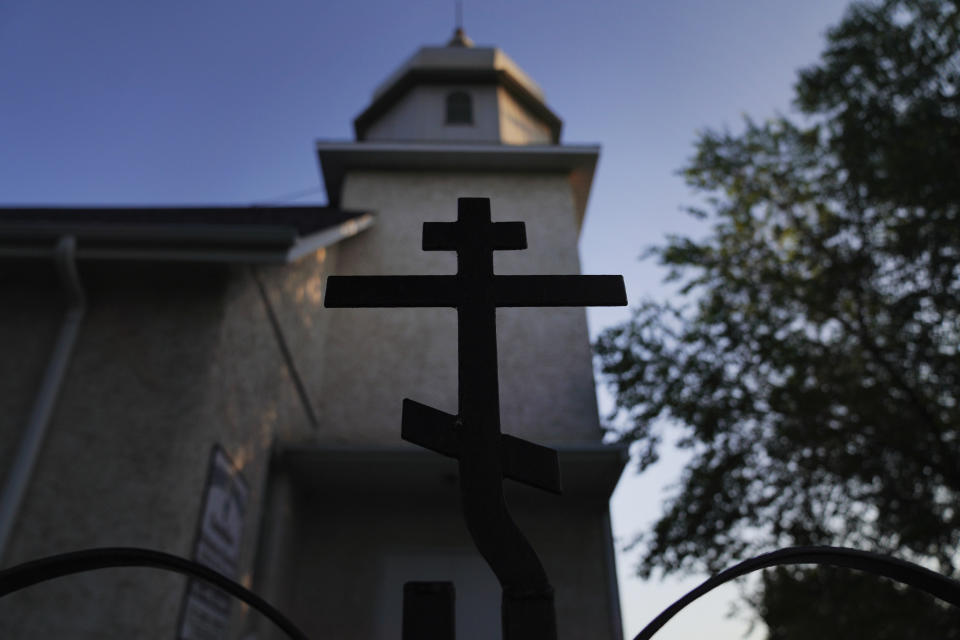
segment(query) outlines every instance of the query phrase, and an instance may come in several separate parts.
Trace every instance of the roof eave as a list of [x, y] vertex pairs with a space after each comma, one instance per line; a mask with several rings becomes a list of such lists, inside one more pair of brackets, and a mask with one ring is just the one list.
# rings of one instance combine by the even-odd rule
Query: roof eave
[[316, 145], [321, 171], [329, 201], [332, 206], [340, 206], [344, 179], [347, 173], [354, 170], [435, 171], [511, 171], [527, 173], [563, 173], [570, 179], [579, 229], [583, 221], [600, 151], [599, 145], [518, 145], [439, 143], [349, 142], [317, 141]]
[[[291, 226], [247, 224], [243, 225], [175, 224], [83, 224], [75, 222], [54, 223], [6, 222], [0, 220], [0, 258], [51, 258], [58, 239], [67, 235], [77, 239], [77, 260], [242, 263], [261, 264], [265, 263], [286, 264], [359, 233], [373, 224], [374, 216], [369, 213], [359, 213], [343, 222], [302, 236]], [[29, 211], [28, 207], [16, 211]]]

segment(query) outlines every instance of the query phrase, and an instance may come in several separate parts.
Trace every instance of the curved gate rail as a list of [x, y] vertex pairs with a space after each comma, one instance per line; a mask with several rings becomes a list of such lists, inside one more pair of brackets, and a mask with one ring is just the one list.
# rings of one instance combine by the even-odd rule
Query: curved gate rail
[[[127, 567], [145, 567], [172, 571], [208, 582], [243, 601], [264, 615], [294, 640], [309, 640], [305, 633], [264, 599], [238, 583], [199, 563], [159, 551], [127, 547], [121, 548], [98, 548], [56, 555], [28, 562], [0, 571], [0, 598], [30, 586], [64, 576], [106, 568]], [[960, 582], [910, 562], [870, 552], [838, 547], [811, 546], [786, 548], [750, 559], [727, 569], [707, 580], [668, 607], [639, 633], [633, 640], [648, 640], [682, 609], [720, 585], [752, 572], [775, 566], [809, 564], [826, 565], [853, 569], [888, 578], [925, 592], [960, 609]]]
[[17, 565], [0, 571], [0, 598], [30, 586], [64, 576], [106, 568], [127, 567], [141, 567], [161, 569], [182, 574], [208, 582], [248, 604], [272, 621], [293, 640], [309, 640], [307, 636], [290, 620], [264, 599], [238, 583], [199, 563], [167, 553], [139, 548], [120, 547], [116, 548], [97, 548], [55, 555]]

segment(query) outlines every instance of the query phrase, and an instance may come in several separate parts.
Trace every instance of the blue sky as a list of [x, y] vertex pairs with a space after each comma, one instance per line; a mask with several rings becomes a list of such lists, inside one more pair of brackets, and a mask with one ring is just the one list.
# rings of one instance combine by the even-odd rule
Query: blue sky
[[[127, 0], [0, 0], [0, 204], [209, 204], [278, 202], [285, 194], [313, 192], [295, 202], [325, 202], [312, 145], [314, 139], [351, 139], [353, 118], [367, 105], [373, 88], [420, 45], [445, 43], [453, 30], [454, 0], [324, 2], [317, 0], [172, 0], [162, 3]], [[695, 199], [675, 172], [692, 153], [697, 130], [740, 126], [744, 113], [760, 119], [788, 110], [796, 70], [817, 61], [826, 28], [839, 20], [847, 3], [840, 0], [673, 0], [600, 2], [465, 0], [465, 30], [478, 44], [499, 46], [544, 88], [549, 105], [564, 119], [564, 142], [601, 144], [603, 150], [580, 243], [586, 273], [624, 273], [631, 301], [664, 294], [661, 271], [653, 263], [636, 261], [641, 250], [670, 233], [702, 233], [706, 227], [681, 213]], [[676, 478], [681, 460], [671, 456], [643, 478], [626, 478], [614, 499], [616, 534], [626, 537], [657, 514], [665, 485]], [[742, 637], [743, 623], [723, 619], [735, 589], [731, 587], [664, 629], [657, 638], [689, 638], [708, 629], [714, 639]], [[690, 580], [645, 584], [621, 576], [627, 632], [634, 633], [689, 585]], [[627, 317], [624, 310], [591, 310], [592, 331]], [[627, 573], [629, 555], [621, 558], [621, 575]]]

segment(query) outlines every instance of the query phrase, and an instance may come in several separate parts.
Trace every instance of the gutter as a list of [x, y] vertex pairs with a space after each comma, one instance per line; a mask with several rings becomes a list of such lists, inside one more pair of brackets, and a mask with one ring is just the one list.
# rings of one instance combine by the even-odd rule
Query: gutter
[[13, 528], [37, 461], [76, 341], [81, 323], [86, 310], [86, 303], [76, 266], [76, 238], [68, 235], [60, 238], [54, 252], [54, 257], [62, 283], [66, 293], [67, 309], [56, 341], [17, 452], [8, 474], [0, 499], [0, 562], [5, 555]]

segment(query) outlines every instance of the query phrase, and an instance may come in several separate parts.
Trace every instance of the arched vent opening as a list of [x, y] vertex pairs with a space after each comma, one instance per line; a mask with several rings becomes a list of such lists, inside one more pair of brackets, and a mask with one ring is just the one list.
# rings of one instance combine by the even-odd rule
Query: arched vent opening
[[472, 100], [470, 94], [464, 91], [453, 91], [446, 96], [446, 124], [473, 124], [473, 119]]

